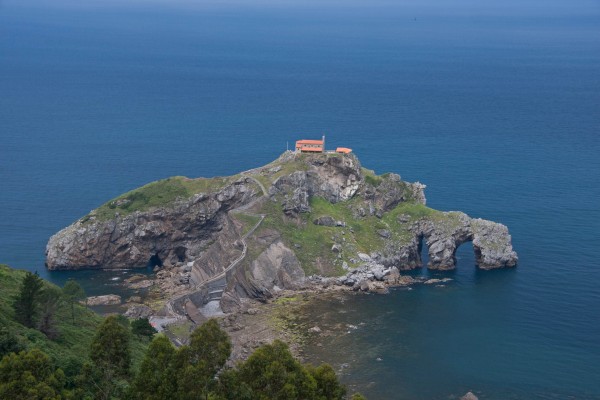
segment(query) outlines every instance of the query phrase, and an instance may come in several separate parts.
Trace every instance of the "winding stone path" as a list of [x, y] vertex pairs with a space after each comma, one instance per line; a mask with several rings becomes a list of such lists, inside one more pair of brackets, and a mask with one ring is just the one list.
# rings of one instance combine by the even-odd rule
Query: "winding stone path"
[[[188, 318], [197, 324], [202, 323], [205, 319], [194, 304], [188, 300], [184, 300], [184, 309], [186, 314], [184, 317], [176, 311], [173, 304], [185, 298], [206, 288], [208, 291], [210, 301], [219, 301], [227, 285], [226, 280], [227, 273], [236, 267], [247, 255], [247, 247], [246, 239], [256, 231], [265, 218], [265, 214], [258, 214], [244, 213], [247, 215], [259, 217], [259, 221], [246, 233], [241, 238], [241, 242], [243, 246], [242, 253], [233, 261], [220, 273], [202, 282], [195, 285], [181, 294], [168, 300], [165, 305], [166, 317], [160, 319], [160, 323], [161, 327], [178, 321], [182, 318]], [[258, 201], [266, 197], [269, 194], [263, 184], [255, 178], [244, 174], [246, 176], [257, 184], [261, 189], [263, 196], [258, 198], [253, 201], [230, 212], [238, 212], [243, 211], [253, 206]]]

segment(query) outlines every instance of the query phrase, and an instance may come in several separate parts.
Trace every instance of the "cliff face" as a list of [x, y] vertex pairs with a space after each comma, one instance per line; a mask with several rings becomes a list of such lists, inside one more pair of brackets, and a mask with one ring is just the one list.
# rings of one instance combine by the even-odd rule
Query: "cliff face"
[[227, 222], [225, 218], [227, 211], [249, 202], [261, 192], [253, 182], [243, 177], [214, 193], [198, 193], [187, 199], [177, 200], [168, 206], [152, 209], [145, 212], [136, 211], [131, 214], [122, 216], [118, 214], [112, 219], [98, 221], [93, 212], [85, 218], [74, 223], [51, 237], [46, 247], [46, 265], [48, 269], [114, 268], [127, 268], [146, 267], [148, 263], [160, 265], [171, 265], [196, 260], [216, 240]]
[[424, 184], [404, 182], [398, 174], [377, 175], [363, 167], [354, 155], [326, 154], [309, 155], [287, 152], [269, 165], [216, 181], [181, 178], [143, 187], [113, 200], [51, 237], [47, 246], [46, 264], [49, 269], [112, 268], [144, 267], [150, 263], [167, 268], [180, 268], [179, 290], [199, 288], [221, 300], [224, 309], [235, 307], [243, 297], [269, 297], [273, 291], [301, 286], [306, 274], [337, 276], [364, 264], [360, 261], [365, 258], [380, 265], [406, 270], [421, 267], [421, 247], [426, 242], [429, 253], [429, 268], [443, 270], [456, 268], [455, 251], [463, 243], [471, 240], [479, 268], [487, 269], [516, 266], [517, 259], [507, 227], [498, 223], [472, 218], [461, 212], [439, 212], [425, 206]]

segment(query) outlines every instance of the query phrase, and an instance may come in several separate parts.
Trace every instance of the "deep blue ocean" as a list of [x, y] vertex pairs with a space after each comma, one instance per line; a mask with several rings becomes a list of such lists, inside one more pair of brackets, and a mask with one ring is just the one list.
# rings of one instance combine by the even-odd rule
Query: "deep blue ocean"
[[420, 287], [411, 291], [397, 290], [386, 296], [356, 296], [315, 309], [315, 324], [356, 324], [343, 336], [323, 339], [322, 347], [312, 346], [310, 359], [328, 361], [342, 371], [342, 378], [372, 399], [450, 399], [472, 389], [481, 399], [600, 399], [600, 4], [596, 1], [356, 1], [137, 1], [1, 0], [0, 5], [0, 262], [39, 272], [41, 276], [60, 283], [69, 275], [85, 281], [88, 292], [106, 292], [113, 272], [91, 281], [98, 273], [48, 273], [44, 267], [44, 249], [49, 236], [107, 200], [150, 181], [174, 175], [199, 176], [227, 175], [268, 163], [299, 138], [327, 136], [328, 144], [352, 147], [364, 165], [379, 172], [397, 172], [406, 180], [426, 183], [429, 206], [443, 210], [459, 210], [508, 225], [520, 260], [516, 270], [476, 271], [470, 245], [461, 246], [457, 271], [444, 275], [456, 279], [445, 288]]

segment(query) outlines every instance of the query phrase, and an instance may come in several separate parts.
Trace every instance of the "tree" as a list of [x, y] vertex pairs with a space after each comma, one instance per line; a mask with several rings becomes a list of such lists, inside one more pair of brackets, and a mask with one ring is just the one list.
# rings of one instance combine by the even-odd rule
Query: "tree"
[[141, 318], [135, 320], [131, 322], [131, 327], [132, 333], [141, 336], [152, 337], [158, 331], [152, 326], [147, 318]]
[[43, 280], [39, 276], [37, 272], [35, 273], [27, 272], [26, 276], [24, 277], [18, 295], [14, 298], [13, 307], [16, 320], [27, 327], [32, 328], [35, 326], [36, 321], [39, 311], [38, 298], [43, 286]]
[[56, 327], [55, 319], [55, 315], [62, 302], [62, 295], [61, 290], [53, 286], [46, 286], [41, 291], [38, 297], [39, 297], [40, 317], [38, 325], [38, 329], [50, 339], [56, 339], [59, 333]]
[[[259, 348], [244, 362], [239, 365], [236, 379], [229, 377], [227, 378], [243, 388], [234, 389], [238, 392], [249, 391], [253, 394], [249, 398], [254, 399], [292, 400], [297, 399], [317, 399], [317, 383], [308, 371], [293, 357], [285, 343], [277, 340], [271, 344], [267, 344]], [[224, 391], [226, 399], [235, 399], [230, 396], [232, 388], [227, 386]]]
[[178, 366], [180, 371], [178, 382], [178, 388], [181, 399], [196, 399], [199, 394], [207, 398], [212, 388], [216, 383], [215, 378], [216, 374], [223, 368], [231, 352], [231, 343], [227, 333], [222, 330], [215, 319], [209, 319], [192, 333], [189, 346], [182, 347], [178, 353]]
[[75, 306], [74, 308], [76, 302], [85, 298], [85, 291], [76, 281], [71, 278], [69, 278], [62, 289], [62, 292], [65, 299], [70, 303], [72, 316], [73, 324], [75, 323]]
[[0, 398], [4, 399], [25, 400], [43, 399], [46, 400], [61, 399], [61, 392], [63, 391], [65, 379], [63, 372], [59, 369], [55, 369], [49, 357], [44, 353], [37, 349], [33, 349], [27, 352], [12, 353], [4, 357], [0, 363]]
[[133, 399], [146, 400], [169, 400], [174, 399], [177, 392], [177, 380], [175, 360], [176, 353], [175, 349], [166, 336], [160, 334], [151, 343], [147, 350], [136, 378], [133, 383], [131, 389], [131, 396]]
[[2, 356], [12, 353], [17, 353], [23, 350], [24, 347], [16, 336], [6, 327], [0, 327], [0, 360], [4, 357]]
[[109, 399], [116, 396], [126, 385], [124, 381], [129, 377], [130, 372], [131, 358], [129, 346], [129, 330], [120, 323], [118, 317], [113, 315], [106, 318], [98, 328], [91, 344], [90, 357], [93, 364], [92, 368], [88, 371], [89, 379], [94, 388], [95, 397], [98, 399]]
[[320, 400], [340, 400], [344, 399], [347, 391], [344, 385], [341, 385], [332, 367], [328, 364], [321, 364], [320, 366], [316, 367], [309, 365], [306, 367], [308, 372], [310, 373], [317, 383], [317, 390], [316, 397]]
[[351, 398], [351, 400], [367, 400], [366, 397], [359, 393], [354, 393]]

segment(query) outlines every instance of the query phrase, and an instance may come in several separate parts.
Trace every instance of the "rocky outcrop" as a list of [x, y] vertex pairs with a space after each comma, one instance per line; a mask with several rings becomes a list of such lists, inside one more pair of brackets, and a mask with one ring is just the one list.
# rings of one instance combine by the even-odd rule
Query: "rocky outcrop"
[[473, 219], [461, 212], [443, 212], [430, 217], [425, 217], [414, 222], [410, 228], [413, 235], [409, 241], [404, 243], [397, 243], [393, 241], [386, 241], [385, 250], [381, 253], [374, 254], [374, 258], [383, 265], [390, 266], [395, 266], [402, 270], [408, 270], [420, 267], [422, 263], [420, 255], [423, 241], [427, 244], [429, 261], [427, 267], [433, 270], [450, 270], [456, 268], [456, 252], [459, 246], [466, 242], [472, 242], [477, 266], [482, 269], [513, 267], [517, 264], [518, 257], [511, 244], [511, 237], [506, 226], [498, 223], [481, 219]]
[[478, 397], [474, 394], [471, 392], [467, 392], [465, 395], [460, 398], [460, 400], [478, 400]]
[[310, 212], [309, 198], [315, 196], [322, 197], [332, 203], [348, 200], [356, 194], [363, 180], [361, 166], [357, 158], [353, 156], [345, 156], [329, 157], [325, 155], [316, 155], [306, 160], [305, 166], [306, 170], [296, 171], [288, 175], [283, 175], [275, 180], [269, 191], [269, 195], [273, 198], [277, 197], [281, 199], [283, 212], [289, 216], [296, 216], [300, 213]]
[[517, 253], [512, 249], [511, 238], [508, 229], [505, 225], [498, 223], [481, 219], [473, 219], [470, 224], [473, 235], [473, 246], [478, 267], [482, 269], [490, 269], [516, 266], [518, 259]]
[[278, 237], [251, 262], [248, 269], [236, 271], [228, 280], [227, 296], [224, 296], [225, 302], [221, 302], [224, 310], [239, 304], [239, 298], [253, 298], [265, 300], [273, 296], [273, 292], [283, 289], [296, 289], [303, 285], [305, 277], [304, 271], [294, 252], [283, 244]]
[[215, 193], [199, 193], [188, 199], [180, 200], [169, 206], [153, 209], [146, 212], [138, 212], [106, 221], [98, 221], [93, 217], [87, 221], [79, 221], [59, 232], [50, 238], [46, 250], [46, 265], [48, 269], [115, 268], [124, 268], [145, 267], [150, 263], [159, 265], [181, 263], [196, 260], [215, 239], [223, 228], [224, 214], [229, 210], [251, 201], [259, 192], [251, 181], [241, 179]]
[[117, 305], [121, 304], [122, 300], [120, 296], [112, 294], [110, 295], [92, 296], [87, 298], [84, 303], [88, 306], [113, 305]]
[[154, 311], [149, 307], [143, 304], [129, 304], [127, 311], [123, 314], [127, 317], [133, 319], [148, 318], [154, 314]]

